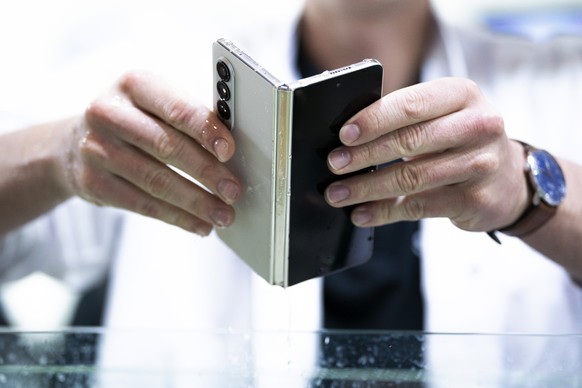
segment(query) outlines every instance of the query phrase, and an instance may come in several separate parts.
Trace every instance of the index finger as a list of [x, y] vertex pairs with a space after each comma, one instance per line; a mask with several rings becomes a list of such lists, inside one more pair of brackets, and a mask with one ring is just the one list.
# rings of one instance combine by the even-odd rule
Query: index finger
[[137, 106], [155, 116], [169, 125], [179, 130], [194, 139], [222, 162], [229, 160], [234, 153], [234, 141], [229, 129], [207, 108], [193, 99], [184, 92], [170, 86], [160, 78], [152, 74], [141, 72], [133, 72], [125, 75], [120, 82], [120, 87]]
[[343, 144], [350, 146], [360, 145], [378, 138], [397, 129], [434, 119], [460, 110], [468, 104], [475, 94], [476, 84], [469, 80], [457, 78], [443, 78], [400, 89], [388, 94], [358, 113], [346, 122], [339, 132], [340, 139]]

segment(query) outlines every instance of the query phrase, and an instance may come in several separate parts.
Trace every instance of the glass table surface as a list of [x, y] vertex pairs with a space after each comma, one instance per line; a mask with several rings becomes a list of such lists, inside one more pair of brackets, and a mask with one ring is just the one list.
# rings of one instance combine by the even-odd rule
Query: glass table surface
[[219, 330], [213, 331], [196, 331], [114, 330], [98, 328], [72, 328], [51, 332], [29, 332], [5, 329], [0, 331], [0, 387], [332, 387], [582, 387], [582, 335], [535, 335], [453, 334], [369, 331], [329, 331], [307, 332]]

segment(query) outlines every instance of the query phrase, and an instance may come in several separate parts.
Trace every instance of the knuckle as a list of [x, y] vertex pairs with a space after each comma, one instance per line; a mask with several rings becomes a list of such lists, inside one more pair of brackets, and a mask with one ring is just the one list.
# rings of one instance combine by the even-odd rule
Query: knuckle
[[183, 100], [179, 99], [174, 99], [176, 100], [171, 100], [164, 104], [163, 109], [167, 122], [171, 125], [176, 128], [188, 128], [193, 127], [195, 123], [198, 116], [196, 109], [193, 108], [192, 105]]
[[464, 193], [462, 210], [456, 220], [458, 223], [463, 225], [463, 229], [470, 230], [477, 230], [481, 221], [479, 214], [489, 213], [493, 209], [495, 209], [496, 205], [492, 196], [485, 190], [481, 188], [475, 188]]
[[182, 212], [177, 212], [176, 214], [172, 214], [167, 216], [167, 222], [177, 226], [184, 227], [182, 226], [188, 225], [189, 222], [191, 217], [186, 213]]
[[407, 163], [403, 163], [399, 168], [395, 170], [394, 179], [394, 183], [396, 187], [400, 192], [405, 194], [417, 192], [421, 186], [423, 182], [421, 170], [413, 164]]
[[129, 91], [134, 90], [139, 83], [143, 82], [143, 74], [137, 71], [128, 71], [121, 76], [118, 82], [119, 88], [123, 91]]
[[377, 109], [369, 109], [365, 118], [366, 121], [365, 124], [366, 129], [370, 130], [375, 133], [382, 127], [384, 120], [381, 110]]
[[505, 132], [505, 124], [503, 119], [501, 115], [496, 112], [490, 111], [484, 115], [483, 119], [486, 123], [488, 132], [495, 136], [503, 135]]
[[88, 123], [98, 123], [107, 122], [109, 115], [109, 108], [104, 99], [102, 98], [98, 98], [89, 104], [85, 110], [85, 117]]
[[478, 113], [473, 113], [469, 119], [469, 126], [473, 133], [482, 134], [486, 133], [488, 129], [488, 121], [483, 115]]
[[172, 177], [170, 171], [163, 169], [155, 169], [146, 173], [144, 180], [145, 190], [149, 192], [154, 196], [158, 198], [165, 198], [170, 192], [172, 188]]
[[[82, 161], [86, 163], [91, 163], [99, 165], [104, 163], [104, 162], [108, 157], [108, 152], [104, 149], [102, 141], [94, 132], [90, 131], [84, 135], [82, 139], [79, 139], [77, 146], [78, 148], [78, 152], [80, 156]], [[113, 149], [109, 149], [109, 154], [113, 153]]]
[[402, 102], [402, 106], [401, 108], [405, 116], [409, 119], [416, 120], [414, 121], [422, 120], [425, 116], [427, 112], [428, 106], [428, 102], [425, 96], [417, 91], [410, 89], [406, 93]]
[[386, 224], [394, 221], [393, 219], [394, 215], [393, 212], [394, 208], [392, 207], [388, 201], [377, 201], [371, 209], [371, 212], [373, 219], [374, 224]]
[[495, 110], [492, 106], [488, 104], [483, 95], [479, 86], [475, 81], [466, 79], [468, 80], [462, 80], [465, 92], [465, 99], [467, 102], [472, 101], [477, 101], [481, 108], [473, 110], [472, 120], [473, 128], [483, 132], [493, 134], [493, 135], [503, 133], [505, 126], [503, 118], [501, 114]]
[[352, 152], [352, 157], [358, 161], [364, 163], [368, 163], [372, 161], [378, 160], [382, 156], [383, 150], [383, 144], [379, 144], [377, 145], [373, 143], [364, 143], [358, 148], [357, 152]]
[[474, 81], [470, 79], [461, 79], [465, 92], [468, 97], [472, 96], [479, 95], [481, 94], [481, 90], [477, 83]]
[[470, 79], [462, 78], [454, 78], [455, 86], [455, 92], [459, 94], [463, 101], [465, 101], [465, 106], [481, 98], [482, 94], [481, 90], [478, 84], [474, 81]]
[[485, 190], [479, 189], [473, 189], [475, 190], [470, 190], [466, 193], [465, 198], [465, 202], [467, 205], [467, 209], [469, 213], [472, 213], [479, 210], [489, 206], [491, 201], [490, 196], [486, 194]]
[[82, 168], [77, 175], [73, 185], [76, 189], [81, 197], [93, 203], [98, 204], [102, 203], [107, 194], [103, 180], [103, 176], [93, 169], [89, 168]]
[[177, 136], [171, 134], [167, 131], [161, 131], [156, 139], [153, 144], [153, 151], [157, 158], [162, 161], [166, 162], [170, 162], [175, 160], [179, 158], [182, 153], [184, 149], [184, 142], [180, 140]]
[[394, 141], [393, 145], [396, 150], [400, 155], [405, 156], [413, 156], [417, 154], [419, 149], [425, 141], [425, 132], [420, 124], [416, 124], [410, 126], [405, 129], [396, 131], [394, 134]]
[[489, 175], [498, 170], [500, 166], [500, 162], [498, 158], [492, 153], [481, 153], [474, 159], [471, 165], [471, 169], [474, 176], [480, 177], [484, 177]]
[[498, 199], [496, 195], [495, 196], [495, 191], [490, 189], [488, 185], [483, 183], [478, 183], [470, 186], [464, 190], [462, 200], [467, 206], [471, 211], [479, 211], [484, 209], [488, 209], [492, 207], [497, 207], [498, 203]]
[[159, 219], [162, 213], [161, 208], [157, 201], [150, 199], [144, 199], [142, 200], [138, 200], [135, 204], [135, 211], [140, 214], [153, 218]]
[[477, 133], [483, 134], [489, 136], [498, 136], [504, 133], [504, 123], [503, 118], [499, 115], [493, 112], [489, 111], [481, 111], [479, 112], [475, 112], [470, 119], [470, 125], [473, 130]]
[[425, 216], [426, 210], [425, 203], [417, 198], [413, 196], [407, 198], [403, 205], [403, 210], [404, 216], [406, 220], [419, 220]]

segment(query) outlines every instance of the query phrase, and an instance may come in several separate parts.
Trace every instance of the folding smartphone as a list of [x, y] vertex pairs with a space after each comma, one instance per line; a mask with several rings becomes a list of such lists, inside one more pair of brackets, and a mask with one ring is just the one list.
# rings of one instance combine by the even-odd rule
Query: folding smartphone
[[232, 131], [236, 144], [236, 152], [228, 166], [241, 178], [245, 188], [241, 200], [235, 205], [236, 219], [230, 227], [217, 230], [218, 235], [257, 273], [270, 283], [285, 287], [365, 262], [371, 257], [373, 246], [373, 228], [357, 228], [350, 221], [350, 209], [335, 209], [324, 201], [323, 190], [332, 182], [340, 178], [329, 171], [326, 161], [329, 152], [341, 144], [337, 133], [345, 121], [381, 96], [383, 69], [377, 60], [368, 60], [287, 84], [280, 81], [228, 40], [220, 39], [213, 44], [214, 88], [215, 110]]

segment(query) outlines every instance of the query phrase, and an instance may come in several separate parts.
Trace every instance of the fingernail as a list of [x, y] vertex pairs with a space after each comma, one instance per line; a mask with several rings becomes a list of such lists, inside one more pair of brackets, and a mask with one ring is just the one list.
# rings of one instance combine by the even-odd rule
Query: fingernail
[[235, 202], [238, 198], [240, 194], [240, 188], [238, 184], [233, 181], [229, 179], [223, 179], [218, 183], [217, 188], [218, 194], [223, 198], [229, 203]]
[[214, 151], [220, 161], [226, 161], [228, 157], [229, 147], [228, 148], [228, 143], [225, 139], [221, 138], [219, 138], [214, 141], [213, 146]]
[[339, 135], [341, 140], [344, 144], [350, 144], [359, 139], [361, 133], [359, 128], [357, 125], [353, 124], [349, 124], [344, 126], [340, 129]]
[[220, 227], [224, 227], [228, 226], [232, 223], [234, 218], [231, 210], [223, 208], [217, 208], [212, 212], [210, 216], [215, 226]]
[[328, 200], [332, 203], [335, 203], [346, 200], [350, 196], [350, 192], [348, 188], [345, 186], [341, 185], [337, 184], [339, 185], [333, 185], [329, 187], [328, 188], [326, 192]]
[[331, 152], [328, 158], [329, 163], [331, 167], [335, 170], [339, 170], [347, 166], [351, 161], [351, 154], [348, 150], [341, 148], [343, 149], [338, 149]]
[[366, 209], [356, 209], [352, 214], [352, 221], [355, 225], [360, 226], [364, 226], [368, 224], [372, 219], [372, 214]]
[[200, 225], [196, 224], [192, 229], [194, 232], [195, 233], [199, 235], [204, 237], [209, 235], [212, 229], [213, 228], [206, 226], [208, 225]]

